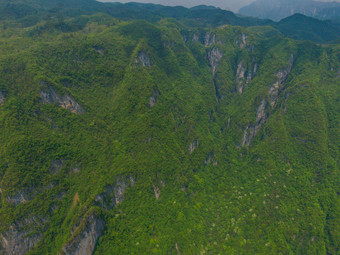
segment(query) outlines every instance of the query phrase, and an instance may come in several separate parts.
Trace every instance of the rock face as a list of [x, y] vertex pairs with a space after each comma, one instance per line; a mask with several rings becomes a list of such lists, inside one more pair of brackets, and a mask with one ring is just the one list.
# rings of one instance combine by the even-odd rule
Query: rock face
[[154, 185], [153, 186], [154, 192], [156, 199], [159, 199], [160, 193], [161, 192], [160, 188]]
[[45, 90], [40, 91], [40, 95], [43, 103], [46, 104], [52, 103], [56, 103], [60, 106], [71, 111], [71, 112], [80, 114], [85, 113], [83, 109], [73, 98], [68, 95], [60, 96], [51, 88], [46, 86]]
[[3, 103], [4, 104], [6, 98], [5, 97], [4, 93], [0, 91], [0, 107]]
[[210, 152], [206, 158], [205, 163], [207, 165], [211, 163], [212, 162], [214, 166], [218, 165], [218, 163], [215, 157], [215, 155], [212, 151], [211, 154]]
[[7, 198], [7, 202], [16, 205], [14, 206], [18, 206], [20, 204], [25, 203], [31, 200], [33, 196], [32, 194], [32, 190], [34, 189], [26, 189], [18, 192], [14, 194], [16, 195], [8, 196]]
[[241, 33], [240, 37], [237, 39], [236, 40], [236, 44], [242, 49], [246, 47], [247, 45], [247, 40], [248, 36], [244, 33]]
[[41, 239], [42, 238], [41, 234], [32, 234], [34, 228], [41, 227], [43, 220], [36, 217], [31, 217], [25, 219], [10, 226], [7, 232], [0, 233], [0, 254], [14, 255], [27, 253], [30, 249], [34, 248]]
[[256, 124], [253, 126], [249, 126], [245, 128], [243, 137], [242, 146], [247, 146], [247, 147], [251, 144], [262, 125], [266, 122], [267, 118], [266, 110], [267, 102], [263, 99], [260, 105], [257, 110], [256, 115]]
[[199, 147], [199, 143], [197, 140], [195, 141], [191, 144], [190, 143], [189, 150], [190, 154], [192, 154], [193, 153], [195, 149]]
[[204, 46], [207, 47], [208, 47], [216, 43], [216, 34], [212, 34], [209, 32], [208, 31], [205, 35], [204, 40]]
[[199, 40], [199, 36], [196, 34], [194, 34], [192, 38], [192, 42], [198, 42]]
[[153, 187], [154, 193], [157, 200], [159, 199], [161, 191], [161, 189], [165, 187], [165, 183], [161, 180], [160, 179], [159, 184], [155, 185], [154, 183]]
[[270, 102], [272, 108], [274, 107], [278, 99], [278, 97], [284, 86], [284, 84], [287, 79], [287, 78], [291, 71], [294, 61], [294, 57], [292, 54], [289, 59], [289, 62], [286, 68], [277, 72], [275, 75], [278, 78], [276, 82], [269, 88]]
[[64, 160], [56, 160], [52, 161], [50, 169], [51, 174], [55, 174], [54, 175], [58, 173], [60, 171], [64, 164]]
[[253, 68], [248, 69], [248, 67], [245, 67], [242, 62], [239, 62], [238, 67], [236, 73], [236, 88], [239, 93], [242, 94], [245, 88], [247, 87], [254, 77], [257, 71], [257, 67], [258, 69], [256, 62], [253, 66]]
[[118, 177], [115, 184], [106, 186], [106, 190], [105, 193], [100, 194], [96, 196], [95, 200], [98, 205], [103, 208], [105, 208], [108, 210], [112, 209], [115, 206], [117, 206], [123, 202], [125, 192], [128, 187], [133, 187], [135, 184], [135, 180], [136, 179], [131, 176], [129, 177]]
[[213, 48], [208, 54], [209, 66], [210, 64], [211, 71], [213, 75], [214, 76], [216, 72], [218, 66], [218, 62], [220, 61], [223, 56], [223, 55], [218, 48]]
[[149, 99], [149, 103], [150, 107], [154, 107], [156, 104], [158, 100], [159, 95], [160, 97], [160, 93], [157, 89], [153, 89], [152, 95]]
[[188, 40], [188, 35], [183, 33], [181, 34], [183, 42], [186, 44]]
[[99, 237], [101, 236], [105, 226], [104, 221], [98, 218], [93, 214], [86, 220], [85, 224], [85, 228], [77, 235], [72, 237], [72, 239], [67, 245], [67, 246], [62, 249], [63, 253], [67, 255], [92, 255]]
[[[268, 119], [269, 115], [266, 114], [267, 102], [263, 99], [257, 111], [256, 116], [256, 124], [253, 126], [249, 126], [245, 128], [243, 137], [242, 142], [242, 146], [249, 146], [254, 139], [257, 133], [261, 127]], [[295, 56], [291, 55], [287, 66], [284, 70], [280, 70], [275, 74], [278, 78], [276, 82], [271, 86], [269, 90], [270, 102], [271, 107], [274, 108], [278, 100], [279, 95], [284, 88], [284, 84], [288, 77], [291, 71], [294, 61], [294, 57]], [[285, 100], [288, 98], [289, 94], [285, 96]]]
[[103, 48], [102, 48], [98, 46], [94, 46], [92, 47], [98, 54], [103, 55], [104, 53], [104, 52]]
[[151, 62], [150, 58], [145, 52], [141, 51], [140, 51], [134, 61], [134, 66], [135, 68], [139, 66], [145, 67], [149, 67], [151, 66]]

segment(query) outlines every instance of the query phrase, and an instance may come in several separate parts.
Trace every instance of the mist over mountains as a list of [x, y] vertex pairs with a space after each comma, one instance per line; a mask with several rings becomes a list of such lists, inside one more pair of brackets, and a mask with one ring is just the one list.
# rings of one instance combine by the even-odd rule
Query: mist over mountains
[[335, 1], [331, 2], [324, 2], [309, 0], [256, 0], [256, 1], [247, 6], [244, 7], [239, 10], [239, 13], [243, 15], [271, 19], [277, 21], [287, 17], [296, 13], [304, 14], [304, 15], [318, 18], [323, 19], [336, 19], [340, 17], [340, 3]]

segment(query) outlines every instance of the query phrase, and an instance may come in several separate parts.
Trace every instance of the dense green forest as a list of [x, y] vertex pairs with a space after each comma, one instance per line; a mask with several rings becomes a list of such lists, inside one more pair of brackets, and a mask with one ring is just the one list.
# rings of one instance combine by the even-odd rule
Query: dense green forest
[[326, 26], [334, 35], [301, 24], [308, 18], [298, 14], [278, 23], [264, 20], [239, 17], [229, 12], [203, 6], [191, 9], [135, 4], [104, 4], [89, 0], [57, 1], [38, 0], [22, 1], [0, 1], [0, 254], [264, 254], [338, 254], [340, 238], [339, 159], [340, 133], [340, 49], [338, 27], [331, 23], [312, 19], [311, 26]]

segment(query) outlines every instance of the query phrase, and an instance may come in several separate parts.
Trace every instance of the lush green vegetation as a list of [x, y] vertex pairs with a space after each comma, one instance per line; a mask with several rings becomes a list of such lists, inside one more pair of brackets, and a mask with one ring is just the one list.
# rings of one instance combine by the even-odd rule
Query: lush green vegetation
[[[52, 7], [41, 1], [34, 1], [36, 14], [27, 7], [28, 16], [7, 17], [0, 21], [0, 186], [0, 234], [8, 240], [24, 232], [23, 240], [36, 241], [27, 254], [57, 254], [87, 228], [91, 217], [103, 220], [104, 226], [93, 254], [179, 254], [262, 254], [338, 254], [340, 238], [339, 170], [340, 122], [340, 44], [318, 45], [312, 42], [298, 41], [285, 37], [271, 26], [253, 26], [248, 28], [220, 24], [206, 27], [191, 17], [177, 18], [174, 8], [173, 18], [164, 18], [159, 12], [132, 20], [129, 7], [90, 11], [95, 2], [87, 1], [64, 7], [63, 16], [53, 15], [46, 18]], [[68, 95], [83, 108], [80, 114], [60, 102]], [[273, 104], [270, 92], [280, 73], [286, 73]], [[245, 134], [251, 137], [251, 128], [260, 125], [248, 146], [242, 144]], [[110, 190], [126, 185], [121, 198]], [[134, 13], [143, 14], [139, 8], [157, 8], [137, 5]], [[239, 80], [245, 85], [241, 95], [237, 89]], [[114, 19], [113, 10], [127, 10]], [[49, 103], [44, 103], [42, 92], [49, 93]], [[8, 252], [3, 241], [0, 245], [0, 254]], [[27, 18], [37, 21], [22, 27]], [[293, 55], [292, 68], [288, 68]], [[252, 78], [245, 83], [250, 72]]]

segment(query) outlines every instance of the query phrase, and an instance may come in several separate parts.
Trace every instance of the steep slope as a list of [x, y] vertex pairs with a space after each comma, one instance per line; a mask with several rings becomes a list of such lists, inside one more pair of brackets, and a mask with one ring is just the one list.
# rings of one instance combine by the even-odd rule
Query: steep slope
[[339, 246], [339, 198], [338, 193], [340, 126], [339, 45], [319, 46], [311, 42], [299, 42], [286, 38], [271, 27], [244, 28], [226, 25], [215, 28], [193, 27], [172, 19], [163, 19], [153, 24], [143, 20], [119, 21], [103, 13], [63, 21], [69, 26], [82, 20], [76, 31], [64, 30], [47, 22], [23, 30], [1, 31], [0, 68], [0, 244], [0, 254], [196, 254], [241, 253], [278, 254], [337, 254]]

